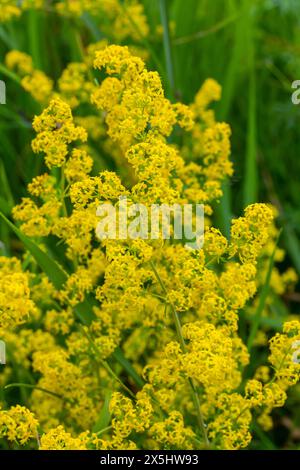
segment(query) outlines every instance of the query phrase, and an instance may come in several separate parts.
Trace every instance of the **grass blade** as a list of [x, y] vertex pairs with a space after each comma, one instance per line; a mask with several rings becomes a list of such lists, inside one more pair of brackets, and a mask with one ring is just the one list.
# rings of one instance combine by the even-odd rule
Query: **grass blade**
[[28, 23], [29, 45], [30, 55], [32, 56], [33, 62], [36, 68], [43, 71], [42, 57], [40, 51], [41, 37], [40, 37], [42, 29], [38, 26], [40, 26], [41, 18], [38, 11], [34, 10], [30, 10], [28, 13]]
[[126, 358], [123, 354], [120, 348], [116, 348], [112, 356], [123, 368], [132, 378], [136, 384], [140, 387], [143, 387], [144, 383], [143, 379], [141, 378], [131, 364]]
[[108, 391], [106, 394], [104, 402], [97, 421], [93, 427], [92, 432], [96, 433], [108, 427], [109, 423], [110, 423], [111, 417], [109, 410], [109, 406], [111, 398], [112, 392]]

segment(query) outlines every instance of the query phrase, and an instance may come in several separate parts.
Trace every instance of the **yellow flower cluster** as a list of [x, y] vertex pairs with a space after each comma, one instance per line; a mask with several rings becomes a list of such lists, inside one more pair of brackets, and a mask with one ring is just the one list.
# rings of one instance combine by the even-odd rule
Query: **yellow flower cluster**
[[35, 390], [32, 395], [32, 407], [44, 428], [48, 428], [49, 424], [48, 419], [48, 414], [54, 420], [57, 414], [61, 413], [63, 409], [68, 412], [68, 421], [84, 429], [89, 429], [97, 415], [97, 408], [90, 397], [93, 393], [95, 386], [93, 379], [85, 376], [82, 369], [69, 361], [68, 354], [63, 350], [57, 348], [49, 352], [35, 352], [33, 356], [33, 366], [34, 370], [38, 371], [42, 376], [38, 383], [39, 387], [46, 390], [51, 390], [53, 397], [46, 395], [38, 390]]
[[85, 129], [79, 126], [74, 125], [71, 111], [69, 106], [59, 98], [56, 99], [51, 101], [49, 107], [43, 111], [41, 115], [36, 117], [33, 122], [33, 128], [37, 133], [37, 137], [33, 140], [32, 145], [34, 153], [43, 152], [46, 154], [45, 161], [48, 167], [56, 166], [60, 167], [65, 163], [65, 159], [68, 153], [68, 144], [78, 140], [84, 143], [88, 137]]
[[67, 67], [63, 72], [59, 79], [58, 84], [59, 91], [64, 100], [73, 108], [77, 106], [81, 103], [88, 103], [90, 100], [90, 94], [94, 91], [95, 87], [94, 83], [88, 80], [89, 70], [89, 66], [85, 63], [70, 63]]
[[203, 195], [201, 199], [208, 203], [214, 199], [218, 199], [222, 196], [221, 183], [224, 178], [232, 175], [233, 171], [232, 163], [229, 159], [230, 151], [230, 137], [231, 131], [227, 123], [222, 123], [216, 122], [214, 112], [207, 107], [214, 101], [218, 101], [221, 96], [221, 89], [218, 83], [211, 79], [207, 79], [197, 94], [194, 101], [191, 106], [195, 124], [192, 129], [192, 140], [184, 142], [182, 151], [186, 158], [190, 162], [187, 166], [189, 176], [193, 182], [188, 193], [189, 198], [196, 202], [197, 200], [197, 188], [198, 184], [197, 180], [201, 180], [203, 191]]
[[[117, 42], [119, 42], [130, 39], [137, 43], [141, 42], [144, 38], [149, 35], [149, 27], [145, 13], [143, 4], [137, 0], [100, 0], [68, 0], [60, 0], [53, 2], [53, 11], [60, 15], [70, 18], [79, 17], [85, 13], [92, 15], [96, 19], [99, 29], [106, 35], [113, 38]], [[46, 0], [22, 0], [20, 3], [15, 0], [1, 0], [0, 11], [0, 22], [6, 22], [20, 17], [23, 11], [30, 9], [42, 10], [49, 6]]]
[[30, 236], [47, 236], [50, 232], [54, 221], [58, 216], [61, 207], [61, 203], [55, 190], [54, 185], [54, 178], [46, 173], [33, 179], [28, 188], [29, 193], [37, 199], [38, 203], [36, 203], [32, 198], [23, 198], [21, 203], [13, 208], [13, 214], [16, 219], [22, 222], [22, 228], [25, 233]]
[[42, 435], [39, 449], [42, 450], [85, 450], [86, 448], [84, 436], [85, 435], [81, 435], [75, 438], [69, 433], [64, 430], [63, 426], [60, 425], [52, 429], [46, 433]]
[[34, 302], [30, 299], [29, 278], [28, 274], [23, 272], [20, 261], [15, 258], [0, 257], [0, 331], [3, 329], [8, 329], [20, 324], [25, 323], [29, 318], [31, 314], [34, 314], [36, 308]]
[[209, 436], [216, 448], [220, 448], [226, 450], [233, 450], [246, 447], [251, 441], [250, 427], [252, 416], [246, 401], [244, 397], [237, 393], [228, 394], [224, 393], [219, 396], [215, 404], [215, 415], [213, 420], [209, 423], [208, 428]]
[[110, 404], [110, 409], [114, 417], [112, 424], [116, 435], [123, 438], [129, 436], [132, 431], [143, 433], [150, 425], [150, 418], [153, 411], [150, 398], [146, 392], [139, 392], [136, 397], [136, 402], [134, 406], [131, 400], [123, 396], [119, 393], [113, 395]]
[[283, 334], [278, 333], [271, 339], [270, 344], [271, 355], [269, 356], [269, 360], [275, 371], [276, 382], [283, 388], [286, 388], [297, 383], [300, 377], [300, 363], [299, 359], [300, 339], [300, 325], [298, 321], [294, 320], [284, 324], [283, 330]]
[[264, 205], [254, 204], [246, 207], [244, 217], [233, 220], [231, 231], [231, 246], [233, 255], [237, 254], [242, 262], [252, 262], [256, 259], [258, 254], [266, 243], [270, 235], [268, 228], [273, 220], [273, 212], [271, 208], [268, 208]]
[[26, 444], [29, 440], [33, 439], [37, 439], [38, 435], [38, 422], [31, 411], [20, 405], [12, 406], [9, 410], [0, 410], [0, 437], [2, 438], [6, 437], [8, 441], [18, 443], [22, 445]]
[[158, 443], [167, 449], [177, 449], [179, 448], [192, 449], [193, 447], [195, 436], [194, 432], [189, 428], [185, 427], [183, 417], [181, 413], [175, 410], [171, 411], [169, 417], [162, 421], [156, 423], [152, 426], [150, 430], [151, 436]]
[[[269, 366], [261, 362], [252, 377], [242, 381], [251, 356], [239, 333], [240, 317], [251, 323], [259, 301], [257, 294], [263, 284], [277, 236], [273, 209], [264, 203], [247, 206], [242, 217], [232, 220], [230, 240], [209, 223], [205, 231], [205, 242], [202, 250], [187, 250], [180, 241], [157, 239], [98, 240], [96, 236], [97, 206], [105, 201], [118, 208], [120, 196], [126, 196], [129, 206], [134, 203], [204, 203], [208, 217], [212, 212], [211, 203], [221, 197], [221, 181], [232, 174], [230, 155], [230, 129], [226, 123], [218, 123], [209, 107], [211, 102], [220, 99], [221, 89], [213, 79], [206, 80], [190, 106], [170, 102], [165, 96], [158, 72], [148, 72], [142, 57], [131, 54], [128, 47], [102, 44], [90, 46], [83, 62], [69, 64], [58, 81], [58, 92], [49, 91], [44, 110], [32, 120], [36, 136], [32, 143], [33, 151], [44, 155], [49, 172], [35, 176], [28, 186], [28, 195], [13, 211], [14, 218], [21, 223], [20, 230], [33, 239], [62, 275], [62, 283], [43, 273], [32, 253], [25, 252], [22, 263], [15, 258], [0, 258], [0, 330], [13, 365], [0, 374], [0, 384], [13, 382], [16, 367], [36, 387], [18, 395], [21, 404], [0, 412], [0, 435], [9, 441], [42, 449], [196, 449], [206, 447], [221, 449], [240, 449], [248, 446], [252, 438], [251, 425], [253, 419], [267, 431], [272, 425], [271, 410], [284, 405], [289, 387], [296, 384], [300, 377], [298, 360], [300, 325], [295, 319], [284, 324], [283, 331], [272, 336], [271, 331], [260, 326], [255, 340], [265, 343], [270, 336]], [[13, 52], [6, 57], [7, 66], [24, 78], [33, 76], [32, 60], [25, 54]], [[295, 273], [273, 271], [269, 287], [281, 294], [296, 281]], [[111, 22], [119, 22], [127, 36], [126, 16], [120, 19], [121, 1], [102, 1], [101, 9], [111, 9]], [[81, 14], [81, 6], [93, 13], [95, 2], [57, 3], [62, 14]], [[182, 144], [169, 141], [175, 126], [182, 127]], [[132, 8], [136, 16], [143, 16], [139, 3], [127, 1], [124, 9]], [[107, 153], [120, 171], [107, 170], [103, 163]], [[94, 57], [98, 86], [91, 75], [92, 53]], [[282, 261], [283, 253], [276, 249], [274, 261]], [[99, 421], [105, 414], [107, 422], [99, 429]]]
[[4, 22], [8, 21], [13, 18], [19, 17], [21, 13], [21, 12], [20, 8], [16, 5], [16, 1], [12, 0], [3, 0], [1, 1], [0, 10], [0, 22]]
[[96, 17], [100, 23], [99, 25], [102, 31], [110, 38], [111, 34], [116, 41], [121, 41], [130, 38], [138, 42], [144, 37], [149, 34], [149, 28], [142, 3], [137, 0], [101, 0], [101, 3], [97, 0], [65, 0], [57, 2], [55, 6], [58, 13], [69, 16], [81, 16], [85, 11]]
[[31, 57], [27, 54], [16, 50], [12, 50], [6, 55], [5, 60], [7, 67], [11, 70], [16, 72], [21, 78], [21, 84], [25, 91], [31, 94], [36, 101], [42, 104], [46, 104], [49, 100], [52, 94], [53, 88], [53, 81], [42, 71], [34, 69], [33, 63]]

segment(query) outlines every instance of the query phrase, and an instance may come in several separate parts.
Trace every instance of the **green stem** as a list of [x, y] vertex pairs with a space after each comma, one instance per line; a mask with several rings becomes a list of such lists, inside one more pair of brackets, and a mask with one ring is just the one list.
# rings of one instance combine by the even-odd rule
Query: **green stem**
[[95, 433], [96, 434], [99, 436], [100, 435], [112, 429], [112, 425], [111, 425], [109, 426], [108, 426], [102, 429]]
[[235, 21], [239, 18], [240, 14], [234, 14], [224, 19], [217, 23], [213, 26], [206, 30], [199, 31], [193, 34], [186, 36], [176, 38], [171, 42], [175, 45], [180, 45], [189, 43], [199, 39], [201, 39], [213, 34], [226, 27], [230, 24]]
[[97, 358], [100, 364], [108, 373], [113, 379], [117, 381], [122, 388], [135, 400], [135, 396], [131, 390], [127, 387], [115, 373], [112, 369], [107, 362], [102, 359], [98, 349], [93, 340], [90, 336], [88, 332], [82, 327], [81, 326], [81, 330], [87, 338], [92, 347], [96, 353]]
[[6, 390], [10, 388], [19, 387], [29, 388], [38, 390], [42, 392], [50, 395], [65, 401], [65, 398], [62, 396], [56, 393], [46, 389], [40, 387], [35, 385], [23, 383], [12, 383], [7, 385], [2, 389]]

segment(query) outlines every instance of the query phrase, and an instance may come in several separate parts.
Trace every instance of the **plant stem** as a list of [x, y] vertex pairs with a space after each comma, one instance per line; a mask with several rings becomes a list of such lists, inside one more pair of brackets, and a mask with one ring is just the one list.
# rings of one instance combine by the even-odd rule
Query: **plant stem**
[[6, 76], [11, 79], [15, 82], [20, 85], [21, 80], [20, 79], [15, 73], [8, 69], [5, 65], [1, 64], [0, 65], [0, 73], [2, 73]]
[[213, 34], [226, 27], [230, 24], [235, 21], [239, 18], [240, 14], [234, 14], [222, 20], [209, 28], [208, 29], [199, 31], [190, 35], [185, 36], [176, 38], [172, 41], [173, 44], [177, 46], [178, 45], [186, 44], [206, 37]]
[[[201, 410], [199, 395], [196, 389], [195, 383], [192, 378], [189, 378], [188, 381], [190, 385], [196, 410], [198, 423], [200, 429], [203, 435], [206, 447], [207, 446], [208, 448], [210, 444], [208, 439], [206, 427]], [[175, 307], [173, 303], [169, 302], [177, 334], [178, 340], [180, 344], [182, 352], [186, 354], [187, 350], [186, 345], [183, 336], [181, 323], [177, 312]], [[155, 276], [163, 291], [166, 296], [168, 292], [159, 274], [156, 269], [154, 264], [152, 260], [149, 261]]]
[[66, 399], [62, 396], [56, 393], [51, 391], [32, 384], [20, 383], [12, 383], [5, 386], [4, 389], [5, 390], [10, 389], [8, 388], [21, 387], [35, 389], [50, 395], [60, 399], [63, 400], [65, 400]]
[[130, 396], [132, 398], [135, 400], [136, 398], [134, 394], [121, 380], [115, 373], [107, 362], [102, 359], [97, 346], [95, 344], [93, 340], [90, 336], [88, 332], [82, 327], [81, 326], [81, 330], [84, 334], [88, 340], [92, 347], [96, 353], [99, 362], [113, 379], [117, 381], [120, 385]]
[[95, 434], [99, 436], [100, 435], [112, 429], [112, 425], [108, 426], [95, 433]]

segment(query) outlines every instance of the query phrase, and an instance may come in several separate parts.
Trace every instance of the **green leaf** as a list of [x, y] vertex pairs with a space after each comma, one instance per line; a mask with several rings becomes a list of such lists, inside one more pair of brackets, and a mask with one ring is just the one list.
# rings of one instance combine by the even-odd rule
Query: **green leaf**
[[76, 315], [81, 322], [82, 323], [87, 326], [95, 319], [95, 316], [92, 309], [92, 306], [87, 299], [82, 302], [74, 307], [74, 312], [75, 310]]
[[104, 403], [100, 412], [98, 419], [92, 429], [92, 432], [96, 433], [107, 427], [110, 423], [111, 417], [109, 410], [109, 406], [111, 398], [112, 392], [108, 391], [106, 394], [105, 398]]
[[143, 387], [144, 383], [143, 379], [138, 375], [136, 371], [131, 364], [125, 357], [122, 352], [120, 348], [116, 348], [112, 356], [124, 369], [132, 378], [139, 387]]

